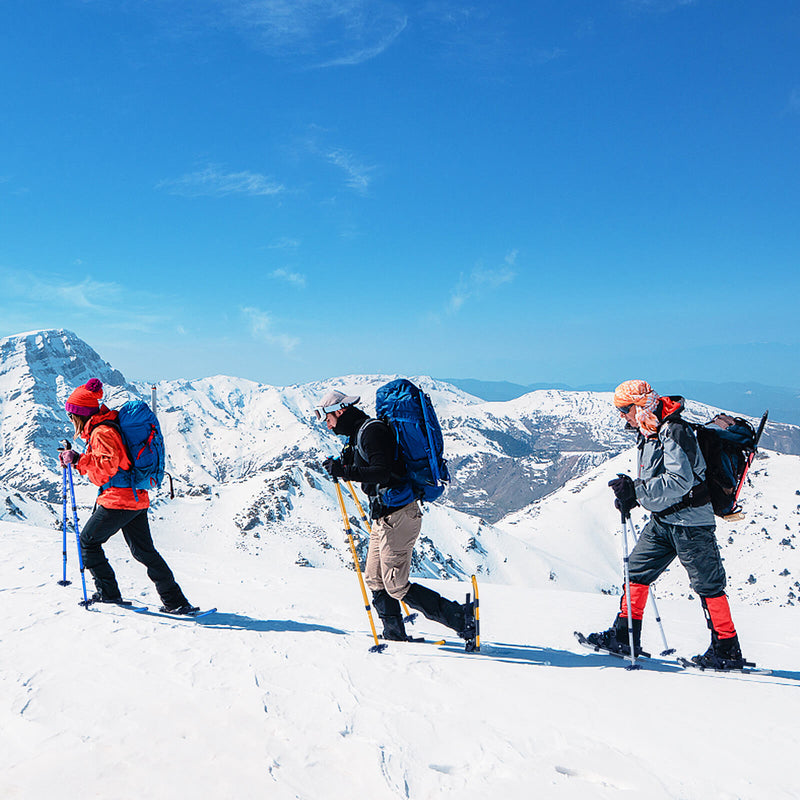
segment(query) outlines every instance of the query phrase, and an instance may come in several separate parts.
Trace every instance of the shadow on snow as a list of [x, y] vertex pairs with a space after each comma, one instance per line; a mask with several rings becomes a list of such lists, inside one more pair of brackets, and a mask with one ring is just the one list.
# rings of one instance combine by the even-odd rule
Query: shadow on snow
[[198, 619], [195, 623], [205, 628], [243, 630], [258, 632], [264, 632], [285, 633], [289, 632], [300, 633], [320, 632], [344, 635], [349, 632], [336, 628], [318, 624], [310, 624], [289, 620], [263, 620], [233, 613], [216, 612], [206, 618]]

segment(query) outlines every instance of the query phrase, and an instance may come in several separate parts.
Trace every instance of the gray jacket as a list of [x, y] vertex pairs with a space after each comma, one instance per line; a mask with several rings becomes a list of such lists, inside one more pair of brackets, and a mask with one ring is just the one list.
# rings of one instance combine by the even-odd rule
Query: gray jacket
[[[683, 398], [665, 398], [669, 403], [670, 413], [664, 417], [656, 436], [644, 437], [640, 432], [639, 439], [638, 475], [634, 483], [637, 500], [644, 509], [655, 513], [661, 512], [682, 501], [692, 487], [702, 483], [705, 479], [706, 465], [695, 435], [689, 425], [680, 419], [680, 413], [683, 409]], [[709, 501], [701, 506], [683, 508], [658, 518], [664, 523], [682, 526], [700, 526], [715, 525], [715, 515]]]

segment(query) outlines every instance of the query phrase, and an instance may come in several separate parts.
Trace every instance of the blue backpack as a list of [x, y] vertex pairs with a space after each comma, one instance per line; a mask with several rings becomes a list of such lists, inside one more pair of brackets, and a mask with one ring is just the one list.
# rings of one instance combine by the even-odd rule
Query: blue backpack
[[136, 489], [151, 489], [160, 487], [165, 474], [165, 444], [157, 417], [148, 404], [141, 400], [132, 400], [119, 407], [117, 421], [107, 420], [98, 424], [111, 426], [119, 431], [132, 466], [126, 470], [121, 470], [100, 488], [101, 492], [110, 486], [132, 488], [136, 497]]
[[[446, 461], [443, 457], [444, 442], [440, 425], [429, 396], [407, 379], [397, 379], [379, 388], [376, 394], [376, 416], [394, 432], [397, 444], [397, 458], [405, 466], [407, 483], [403, 486], [389, 488], [381, 492], [381, 497], [386, 507], [395, 507], [407, 504], [415, 499], [423, 501], [434, 501], [440, 497], [450, 479]], [[360, 430], [356, 445], [363, 456], [360, 437], [365, 425]]]

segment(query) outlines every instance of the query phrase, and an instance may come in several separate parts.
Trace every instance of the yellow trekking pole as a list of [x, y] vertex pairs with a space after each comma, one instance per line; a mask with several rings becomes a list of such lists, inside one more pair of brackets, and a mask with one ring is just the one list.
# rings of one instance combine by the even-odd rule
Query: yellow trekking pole
[[336, 487], [337, 494], [345, 530], [350, 546], [361, 590], [373, 637], [375, 642], [374, 646], [370, 648], [370, 652], [382, 652], [388, 644], [379, 642], [371, 611], [371, 607], [367, 595], [366, 589], [361, 571], [357, 553], [344, 502], [344, 499], [338, 479], [334, 477], [334, 483]]
[[[368, 532], [371, 533], [371, 525], [357, 496], [351, 481], [347, 480], [348, 489], [358, 509], [362, 521], [365, 525]], [[417, 613], [411, 613], [404, 601], [400, 601], [405, 615], [404, 618], [404, 622], [413, 624], [417, 617]]]

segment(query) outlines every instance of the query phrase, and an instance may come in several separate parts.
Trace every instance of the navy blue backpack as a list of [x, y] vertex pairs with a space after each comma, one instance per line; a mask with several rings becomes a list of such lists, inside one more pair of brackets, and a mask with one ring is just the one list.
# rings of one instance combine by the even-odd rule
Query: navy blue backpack
[[396, 436], [398, 458], [405, 466], [409, 485], [387, 489], [380, 494], [387, 507], [404, 505], [413, 500], [434, 501], [441, 496], [450, 477], [443, 454], [444, 446], [441, 428], [430, 398], [415, 385], [406, 379], [397, 379], [379, 388], [376, 394], [376, 416], [390, 427]]

